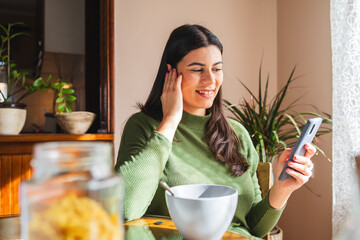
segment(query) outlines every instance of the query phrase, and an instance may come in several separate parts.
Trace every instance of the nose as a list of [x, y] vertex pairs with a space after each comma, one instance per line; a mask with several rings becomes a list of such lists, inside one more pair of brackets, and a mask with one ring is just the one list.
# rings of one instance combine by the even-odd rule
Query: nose
[[207, 69], [206, 71], [205, 69], [201, 79], [201, 83], [205, 85], [207, 85], [215, 83], [216, 79], [214, 73], [210, 70], [212, 69]]

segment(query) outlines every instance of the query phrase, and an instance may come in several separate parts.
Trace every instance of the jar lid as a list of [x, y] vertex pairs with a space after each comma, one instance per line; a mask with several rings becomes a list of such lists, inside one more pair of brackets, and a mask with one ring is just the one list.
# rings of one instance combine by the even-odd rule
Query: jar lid
[[86, 172], [90, 178], [101, 179], [112, 175], [113, 171], [113, 157], [112, 144], [104, 142], [50, 142], [48, 143], [44, 143], [36, 144], [34, 150], [34, 156], [31, 164], [34, 169], [34, 178], [44, 180], [60, 174], [75, 172]]

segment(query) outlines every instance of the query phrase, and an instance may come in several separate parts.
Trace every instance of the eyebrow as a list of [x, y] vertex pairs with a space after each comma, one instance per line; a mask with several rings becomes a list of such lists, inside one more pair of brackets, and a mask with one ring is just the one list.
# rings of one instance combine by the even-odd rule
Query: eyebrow
[[[197, 62], [192, 62], [194, 63], [190, 63], [190, 64], [186, 66], [188, 67], [196, 65], [203, 66], [205, 66], [205, 64]], [[214, 63], [213, 66], [221, 64], [223, 64], [223, 62], [221, 61]]]

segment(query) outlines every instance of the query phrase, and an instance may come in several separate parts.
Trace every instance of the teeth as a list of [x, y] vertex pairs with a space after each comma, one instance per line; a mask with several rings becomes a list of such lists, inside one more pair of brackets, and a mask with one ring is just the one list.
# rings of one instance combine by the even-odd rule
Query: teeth
[[198, 93], [206, 95], [211, 95], [213, 91], [197, 91]]

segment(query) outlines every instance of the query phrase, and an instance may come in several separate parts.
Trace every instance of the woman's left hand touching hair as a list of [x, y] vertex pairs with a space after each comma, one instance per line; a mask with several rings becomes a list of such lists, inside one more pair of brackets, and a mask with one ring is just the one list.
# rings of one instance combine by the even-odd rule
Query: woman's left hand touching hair
[[283, 181], [279, 181], [278, 178], [285, 164], [291, 153], [292, 149], [288, 148], [284, 150], [280, 157], [275, 165], [275, 169], [274, 184], [270, 191], [269, 196], [269, 200], [270, 204], [273, 208], [278, 209], [282, 208], [292, 193], [306, 183], [312, 175], [313, 165], [311, 158], [316, 152], [316, 148], [312, 145], [307, 143], [305, 144], [306, 152], [304, 156], [295, 155], [292, 161], [289, 162], [289, 167], [292, 167], [286, 169], [287, 172], [291, 177]]
[[172, 141], [179, 123], [181, 120], [183, 112], [183, 100], [181, 88], [182, 77], [182, 73], [177, 74], [177, 70], [169, 65], [167, 65], [169, 71], [166, 75], [164, 81], [163, 91], [161, 97], [161, 102], [162, 106], [163, 116], [162, 120], [156, 129], [159, 132], [165, 136], [171, 143]]

